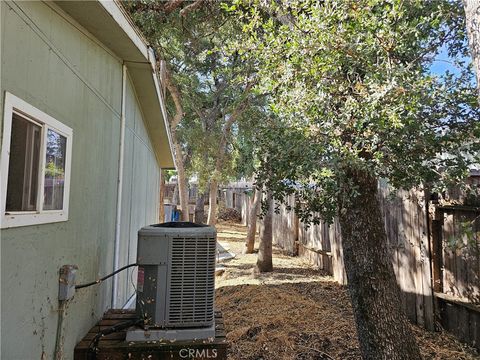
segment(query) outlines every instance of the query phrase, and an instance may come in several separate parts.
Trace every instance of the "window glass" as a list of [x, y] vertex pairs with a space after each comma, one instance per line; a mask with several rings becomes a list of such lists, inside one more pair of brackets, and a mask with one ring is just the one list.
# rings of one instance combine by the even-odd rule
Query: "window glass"
[[9, 169], [7, 187], [6, 211], [33, 211], [37, 209], [40, 152], [41, 132], [41, 127], [17, 114], [13, 113], [12, 120]]
[[64, 185], [65, 177], [66, 138], [52, 129], [48, 129], [47, 136], [45, 170], [44, 189], [44, 199], [43, 210], [59, 210], [63, 209]]

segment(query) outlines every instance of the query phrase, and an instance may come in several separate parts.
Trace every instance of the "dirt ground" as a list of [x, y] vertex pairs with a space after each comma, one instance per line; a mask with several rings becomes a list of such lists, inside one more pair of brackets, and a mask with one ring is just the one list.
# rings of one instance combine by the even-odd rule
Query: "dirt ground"
[[[347, 290], [344, 286], [339, 285], [329, 276], [311, 267], [301, 258], [282, 255], [278, 248], [274, 250], [274, 272], [266, 274], [258, 274], [254, 271], [257, 254], [241, 255], [246, 235], [246, 228], [238, 224], [228, 223], [221, 223], [217, 225], [218, 240], [236, 254], [236, 258], [224, 263], [226, 269], [224, 273], [216, 278], [216, 305], [223, 313], [227, 334], [227, 338], [230, 344], [229, 359], [268, 360], [314, 360], [333, 359], [340, 360], [361, 359], [352, 310]], [[412, 325], [424, 359], [480, 359], [479, 353], [457, 341], [454, 337], [444, 332], [433, 333]]]

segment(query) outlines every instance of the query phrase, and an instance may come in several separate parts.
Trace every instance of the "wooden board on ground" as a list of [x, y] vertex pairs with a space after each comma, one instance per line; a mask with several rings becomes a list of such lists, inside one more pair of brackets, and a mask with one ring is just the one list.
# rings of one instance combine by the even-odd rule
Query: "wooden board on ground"
[[[139, 359], [160, 360], [194, 359], [198, 360], [209, 359], [223, 360], [227, 359], [227, 351], [228, 345], [225, 336], [225, 329], [221, 312], [215, 312], [215, 319], [216, 331], [215, 338], [210, 341], [205, 340], [169, 342], [125, 342], [126, 331], [124, 330], [102, 337], [98, 344], [95, 360], [101, 360]], [[94, 326], [76, 346], [74, 352], [74, 360], [81, 360], [92, 359], [89, 356], [89, 350], [92, 340], [99, 331], [130, 319], [134, 319], [136, 315], [133, 310], [121, 310], [113, 309], [105, 313], [103, 318]]]

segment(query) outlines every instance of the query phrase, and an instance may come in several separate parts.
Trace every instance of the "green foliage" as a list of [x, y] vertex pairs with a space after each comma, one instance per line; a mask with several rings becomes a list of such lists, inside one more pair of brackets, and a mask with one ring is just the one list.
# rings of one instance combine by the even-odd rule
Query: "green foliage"
[[166, 183], [167, 182], [170, 181], [171, 178], [176, 175], [176, 171], [174, 170], [161, 170], [163, 171], [163, 175]]
[[45, 176], [55, 178], [63, 178], [64, 174], [64, 172], [63, 168], [59, 167], [57, 167], [53, 161], [51, 161], [47, 163], [45, 167]]
[[[180, 15], [181, 7], [166, 15], [166, 1], [128, 1], [124, 3], [135, 22], [143, 31], [150, 43], [167, 63], [174, 82], [180, 90], [184, 116], [177, 130], [177, 135], [183, 147], [186, 171], [188, 176], [198, 176], [200, 191], [204, 191], [213, 175], [222, 183], [240, 174], [251, 172], [251, 165], [247, 164], [252, 158], [244, 155], [249, 151], [243, 149], [244, 145], [249, 146], [244, 137], [237, 142], [237, 135], [244, 134], [244, 127], [251, 125], [246, 116], [262, 115], [256, 109], [258, 101], [250, 100], [246, 109], [238, 120], [235, 128], [228, 136], [221, 173], [214, 172], [224, 125], [234, 110], [245, 97], [244, 90], [250, 80], [251, 72], [250, 62], [242, 60], [237, 53], [227, 53], [223, 51], [223, 45], [236, 34], [240, 34], [241, 30], [233, 15], [222, 10], [216, 2], [205, 2], [201, 7], [185, 16]], [[174, 105], [170, 100], [167, 105], [170, 113], [174, 113]]]
[[[230, 50], [256, 64], [258, 81], [257, 91], [268, 94], [272, 111], [277, 119], [261, 123], [255, 137], [255, 147], [261, 163], [258, 181], [274, 191], [274, 197], [281, 200], [291, 193], [298, 193], [296, 209], [304, 222], [318, 222], [321, 218], [330, 220], [338, 210], [335, 206], [340, 196], [352, 202], [358, 189], [349, 185], [348, 169], [361, 169], [387, 181], [395, 188], [408, 189], [421, 184], [438, 191], [448, 184], [463, 182], [470, 164], [479, 162], [480, 116], [471, 68], [458, 60], [459, 74], [432, 75], [429, 71], [431, 62], [442, 46], [447, 47], [450, 55], [460, 58], [468, 53], [461, 1], [343, 0], [248, 1], [236, 0], [223, 6], [235, 14], [242, 23], [244, 38], [229, 41]], [[339, 184], [351, 189], [349, 194], [340, 192]]]
[[480, 253], [480, 215], [472, 219], [465, 219], [456, 223], [455, 226], [455, 233], [447, 238], [446, 245], [448, 248], [454, 251], [459, 250], [464, 250], [472, 252], [478, 254]]

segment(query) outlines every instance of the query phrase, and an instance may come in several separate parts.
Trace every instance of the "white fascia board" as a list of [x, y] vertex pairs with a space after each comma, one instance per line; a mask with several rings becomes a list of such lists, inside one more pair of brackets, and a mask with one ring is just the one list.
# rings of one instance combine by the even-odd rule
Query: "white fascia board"
[[139, 50], [145, 58], [147, 63], [149, 63], [158, 100], [162, 113], [164, 124], [168, 139], [168, 145], [175, 168], [176, 166], [173, 154], [173, 147], [168, 119], [164, 101], [160, 88], [157, 71], [155, 66], [156, 62], [155, 55], [153, 49], [147, 45], [144, 39], [137, 33], [135, 26], [131, 24], [131, 21], [128, 16], [124, 12], [123, 8], [114, 0], [99, 0], [99, 2], [107, 12], [121, 28]]
[[142, 37], [138, 33], [128, 17], [124, 12], [121, 6], [116, 1], [112, 0], [99, 0], [99, 2], [107, 12], [121, 28], [139, 50], [147, 61], [150, 61], [149, 54], [148, 46]]
[[[167, 135], [169, 148], [175, 169], [176, 165], [175, 156], [173, 156], [173, 146], [168, 118], [168, 114], [166, 110], [164, 101], [159, 82], [159, 78], [155, 68], [154, 66], [152, 74], [159, 103], [161, 108], [163, 120]], [[154, 60], [154, 54], [152, 48], [149, 53]], [[152, 63], [151, 61], [150, 59], [150, 63]]]

